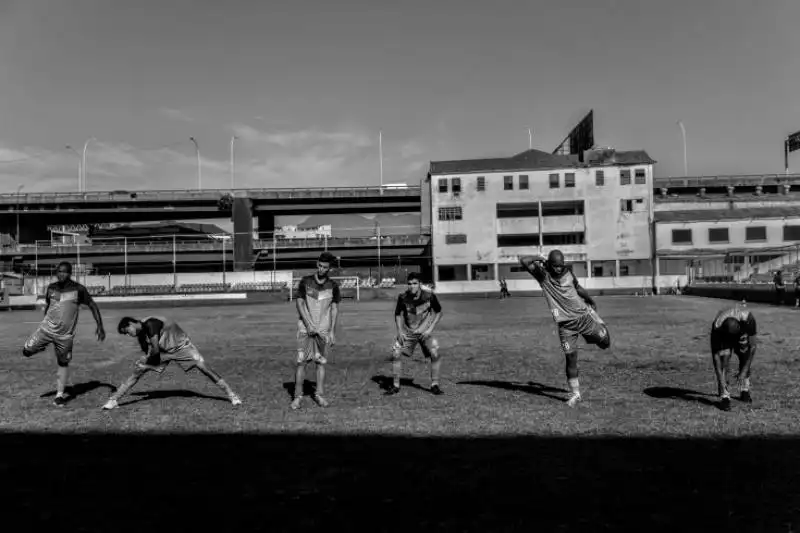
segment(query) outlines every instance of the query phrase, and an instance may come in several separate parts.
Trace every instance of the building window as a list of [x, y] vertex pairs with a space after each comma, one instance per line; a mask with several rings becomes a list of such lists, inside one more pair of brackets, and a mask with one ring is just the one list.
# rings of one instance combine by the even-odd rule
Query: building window
[[539, 216], [539, 206], [538, 202], [518, 202], [514, 203], [498, 203], [496, 206], [496, 216], [498, 219], [507, 218], [530, 218]]
[[485, 264], [472, 264], [471, 267], [471, 278], [473, 281], [477, 281], [494, 280], [494, 266]]
[[438, 180], [438, 185], [439, 193], [447, 193], [449, 189], [448, 188], [448, 180], [445, 178], [443, 178]]
[[672, 229], [672, 244], [692, 244], [692, 229]]
[[485, 177], [481, 176], [477, 178], [477, 191], [481, 192], [485, 191]]
[[565, 188], [574, 188], [575, 186], [575, 174], [573, 173], [566, 173], [565, 176]]
[[529, 188], [529, 179], [528, 175], [520, 175], [519, 178], [519, 189], [522, 190], [528, 190]]
[[504, 190], [513, 190], [513, 176], [504, 176]]
[[555, 173], [549, 175], [549, 186], [551, 189], [554, 188], [559, 188], [560, 186], [560, 178], [559, 174]]
[[538, 233], [533, 234], [514, 234], [516, 235], [507, 234], [497, 235], [497, 247], [511, 247], [534, 246], [539, 246], [540, 241]]
[[729, 228], [708, 228], [708, 237], [709, 243], [729, 243]]
[[630, 170], [626, 169], [624, 169], [620, 171], [620, 185], [624, 185], [623, 186], [632, 184], [631, 183], [631, 175]]
[[542, 244], [545, 246], [572, 245], [581, 245], [585, 244], [585, 239], [584, 232], [567, 232], [563, 233], [546, 233], [542, 235]]
[[633, 207], [634, 201], [631, 199], [622, 199], [620, 200], [621, 206], [621, 211], [624, 213], [628, 213], [633, 212]]
[[465, 264], [461, 265], [438, 265], [438, 281], [466, 281], [467, 279], [468, 265]]
[[635, 169], [635, 184], [638, 185], [642, 185], [646, 184], [646, 173], [645, 169]]
[[458, 206], [459, 207], [440, 207], [438, 211], [438, 217], [439, 221], [445, 221], [462, 220], [462, 207]]
[[449, 245], [452, 244], [466, 244], [467, 240], [467, 234], [446, 234], [445, 237], [445, 243]]
[[796, 225], [785, 225], [783, 228], [783, 241], [800, 241], [800, 226]]
[[747, 242], [758, 241], [767, 241], [767, 234], [765, 226], [752, 226], [750, 227], [746, 227], [746, 232], [745, 239]]
[[584, 215], [584, 200], [567, 200], [565, 201], [560, 201], [542, 202], [542, 217], [565, 216], [569, 216]]
[[460, 194], [461, 190], [461, 179], [459, 178], [452, 178], [452, 191], [454, 195]]
[[595, 178], [596, 186], [604, 186], [605, 182], [604, 177], [604, 171], [602, 170], [597, 170], [595, 173]]

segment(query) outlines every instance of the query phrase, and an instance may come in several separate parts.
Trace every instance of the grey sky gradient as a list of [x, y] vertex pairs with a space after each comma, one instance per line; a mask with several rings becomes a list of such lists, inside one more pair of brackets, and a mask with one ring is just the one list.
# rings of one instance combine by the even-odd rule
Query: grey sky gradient
[[[27, 191], [76, 189], [78, 157], [62, 148], [96, 137], [88, 152], [88, 178], [90, 190], [196, 187], [195, 154], [189, 136], [198, 138], [204, 161], [204, 187], [229, 187], [229, 137], [237, 133], [237, 186], [271, 187], [378, 184], [378, 131], [383, 129], [385, 182], [419, 182], [430, 160], [509, 155], [528, 148], [527, 127], [535, 129], [534, 146], [551, 151], [586, 111], [595, 109], [596, 142], [622, 149], [645, 149], [657, 160], [656, 175], [683, 175], [683, 158], [679, 119], [687, 126], [690, 174], [783, 172], [782, 138], [800, 128], [800, 101], [795, 95], [800, 84], [800, 3], [795, 0], [578, 0], [509, 2], [342, 0], [338, 1], [100, 0], [1, 0], [0, 5], [0, 162], [0, 179], [0, 191], [13, 192], [23, 182]], [[794, 154], [792, 165], [800, 171], [800, 155]]]

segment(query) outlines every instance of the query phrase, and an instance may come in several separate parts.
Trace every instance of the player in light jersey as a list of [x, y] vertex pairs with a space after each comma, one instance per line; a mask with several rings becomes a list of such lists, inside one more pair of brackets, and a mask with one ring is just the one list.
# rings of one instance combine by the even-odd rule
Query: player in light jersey
[[186, 372], [196, 368], [227, 394], [232, 404], [236, 407], [242, 403], [240, 398], [220, 376], [208, 366], [205, 360], [184, 330], [173, 320], [162, 317], [147, 317], [141, 320], [130, 317], [123, 317], [118, 326], [118, 333], [136, 338], [142, 350], [146, 355], [137, 361], [133, 373], [117, 390], [101, 408], [107, 410], [118, 408], [118, 401], [149, 371], [161, 374], [171, 362], [175, 362]]
[[743, 302], [720, 310], [712, 323], [710, 335], [712, 358], [718, 389], [718, 393], [721, 399], [720, 406], [723, 410], [729, 410], [731, 406], [730, 396], [727, 386], [727, 377], [728, 367], [732, 354], [736, 353], [739, 363], [738, 384], [740, 391], [740, 400], [746, 403], [751, 403], [752, 399], [750, 391], [750, 378], [751, 366], [756, 350], [757, 325], [754, 316]]
[[341, 297], [339, 284], [328, 276], [335, 257], [330, 252], [324, 252], [318, 257], [316, 273], [302, 278], [299, 284], [296, 305], [299, 314], [297, 336], [297, 350], [294, 397], [291, 405], [291, 409], [299, 409], [302, 404], [306, 365], [313, 360], [316, 364], [316, 386], [313, 398], [320, 407], [326, 407], [330, 404], [324, 397], [325, 366], [329, 349], [336, 343], [335, 334]]
[[605, 323], [596, 312], [596, 303], [579, 283], [571, 269], [565, 264], [562, 252], [558, 250], [552, 250], [546, 260], [542, 255], [521, 257], [519, 262], [539, 282], [552, 315], [558, 326], [559, 339], [566, 359], [566, 375], [571, 392], [566, 404], [573, 408], [581, 399], [578, 375], [578, 339], [582, 336], [587, 343], [594, 344], [604, 350], [609, 348], [611, 344], [610, 333]]
[[399, 393], [402, 373], [402, 356], [411, 357], [418, 344], [424, 356], [431, 360], [431, 392], [436, 395], [444, 394], [439, 384], [441, 366], [441, 358], [438, 341], [431, 336], [442, 317], [442, 307], [435, 293], [422, 288], [418, 274], [410, 273], [407, 278], [408, 290], [398, 296], [395, 309], [396, 337], [392, 350], [392, 356], [393, 384], [386, 394], [391, 395]]
[[80, 305], [89, 306], [97, 326], [96, 333], [98, 340], [102, 342], [105, 338], [105, 333], [100, 312], [98, 307], [85, 287], [71, 279], [72, 267], [69, 262], [61, 262], [57, 268], [57, 282], [50, 284], [46, 290], [44, 318], [36, 330], [26, 341], [23, 348], [23, 356], [29, 357], [46, 349], [48, 345], [53, 344], [58, 366], [57, 389], [54, 404], [60, 407], [66, 404], [69, 398], [65, 393], [65, 389], [68, 377], [76, 328], [79, 320]]

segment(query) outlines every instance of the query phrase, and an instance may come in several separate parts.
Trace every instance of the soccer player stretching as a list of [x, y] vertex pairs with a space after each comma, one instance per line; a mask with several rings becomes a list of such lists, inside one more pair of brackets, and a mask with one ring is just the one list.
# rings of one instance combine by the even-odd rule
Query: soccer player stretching
[[294, 396], [290, 408], [297, 409], [301, 408], [306, 365], [313, 360], [316, 364], [316, 386], [313, 398], [321, 407], [328, 407], [328, 402], [324, 397], [324, 383], [328, 349], [335, 345], [335, 334], [341, 297], [339, 284], [328, 276], [335, 257], [330, 252], [324, 252], [318, 257], [316, 273], [302, 278], [299, 284], [296, 304], [299, 315], [297, 337], [297, 352]]
[[398, 296], [395, 312], [395, 320], [397, 331], [396, 339], [392, 349], [392, 356], [393, 384], [386, 394], [390, 395], [399, 393], [402, 370], [402, 356], [411, 357], [418, 343], [424, 356], [431, 359], [431, 393], [438, 395], [444, 394], [439, 384], [441, 365], [438, 341], [431, 336], [442, 317], [442, 308], [434, 292], [422, 289], [419, 276], [415, 273], [410, 273], [407, 278], [408, 290]]
[[581, 399], [578, 375], [578, 358], [577, 341], [581, 335], [587, 343], [594, 344], [605, 350], [611, 346], [610, 334], [606, 325], [596, 312], [596, 304], [586, 291], [579, 283], [572, 271], [564, 262], [563, 254], [558, 250], [552, 250], [546, 259], [540, 255], [521, 257], [520, 262], [539, 283], [558, 328], [560, 343], [566, 359], [566, 375], [571, 392], [566, 404], [573, 408]]
[[151, 371], [161, 374], [171, 362], [176, 362], [186, 373], [196, 367], [227, 394], [232, 404], [236, 406], [242, 404], [241, 400], [223, 379], [207, 365], [203, 357], [190, 338], [176, 322], [162, 317], [149, 317], [139, 320], [125, 316], [118, 325], [118, 332], [138, 339], [141, 349], [146, 355], [137, 361], [134, 373], [121, 385], [102, 408], [108, 410], [118, 408], [118, 402], [139, 380], [146, 372]]
[[731, 355], [735, 352], [739, 360], [738, 385], [740, 389], [740, 400], [746, 403], [752, 403], [750, 391], [750, 376], [751, 366], [756, 350], [757, 325], [754, 316], [744, 304], [736, 305], [722, 309], [715, 318], [711, 328], [710, 338], [713, 364], [718, 387], [718, 393], [721, 399], [720, 406], [723, 410], [730, 410], [730, 395], [727, 388], [727, 373]]
[[58, 366], [57, 381], [57, 390], [54, 404], [60, 407], [66, 404], [68, 400], [65, 389], [68, 378], [69, 365], [72, 358], [73, 343], [81, 304], [89, 307], [97, 325], [96, 334], [98, 340], [102, 342], [106, 337], [99, 309], [85, 287], [71, 279], [72, 267], [69, 262], [61, 262], [57, 268], [57, 282], [50, 284], [47, 289], [45, 299], [46, 304], [44, 312], [45, 316], [38, 328], [26, 341], [23, 348], [23, 356], [29, 357], [46, 349], [49, 344], [53, 344]]

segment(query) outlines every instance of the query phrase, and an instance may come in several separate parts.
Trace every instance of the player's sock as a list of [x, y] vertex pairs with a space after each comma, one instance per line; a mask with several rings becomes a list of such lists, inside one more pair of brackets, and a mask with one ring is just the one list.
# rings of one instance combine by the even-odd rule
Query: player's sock
[[440, 377], [441, 366], [442, 362], [440, 358], [435, 361], [432, 361], [431, 366], [431, 380], [432, 386], [438, 385]]
[[568, 383], [572, 393], [576, 394], [580, 394], [579, 387], [579, 379], [577, 378], [568, 378]]
[[57, 390], [56, 397], [65, 397], [65, 390], [68, 378], [68, 367], [58, 367], [57, 378]]
[[749, 392], [750, 388], [750, 378], [744, 378], [742, 382], [741, 391], [742, 392]]
[[400, 387], [402, 371], [402, 361], [398, 360], [392, 362], [393, 379], [393, 383], [394, 387], [398, 388]]
[[225, 381], [224, 379], [219, 379], [216, 383], [216, 385], [222, 389], [229, 397], [231, 397], [236, 396], [234, 392], [231, 388]]

